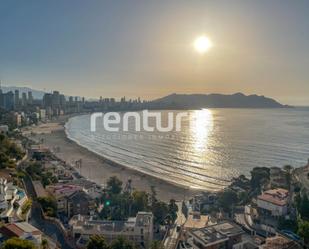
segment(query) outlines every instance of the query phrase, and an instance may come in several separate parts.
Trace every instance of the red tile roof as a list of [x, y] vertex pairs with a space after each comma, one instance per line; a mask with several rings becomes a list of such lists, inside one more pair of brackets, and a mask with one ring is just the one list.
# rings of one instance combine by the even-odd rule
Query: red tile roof
[[280, 188], [276, 188], [278, 189], [274, 189], [266, 191], [262, 194], [258, 196], [258, 199], [261, 200], [272, 203], [279, 206], [283, 206], [287, 204], [287, 203], [289, 192], [288, 190]]

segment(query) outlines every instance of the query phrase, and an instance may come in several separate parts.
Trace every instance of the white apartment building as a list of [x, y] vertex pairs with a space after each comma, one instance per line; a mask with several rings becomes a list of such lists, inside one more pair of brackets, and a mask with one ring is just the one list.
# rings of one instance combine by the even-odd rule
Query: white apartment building
[[263, 192], [262, 194], [257, 197], [257, 202], [258, 208], [259, 208], [268, 212], [269, 212], [270, 215], [275, 216], [283, 216], [287, 214], [288, 210], [288, 205], [289, 191], [281, 188], [276, 188], [278, 189], [274, 189]]
[[[97, 220], [90, 216], [83, 216], [79, 215], [73, 216], [69, 223], [71, 228], [72, 236], [77, 240], [77, 244], [81, 241], [85, 242], [93, 235], [102, 235], [108, 241], [112, 241], [120, 236], [124, 237], [133, 242], [138, 246], [142, 248], [149, 248], [150, 245], [153, 239], [153, 214], [149, 212], [140, 212], [134, 217], [128, 218], [128, 221], [119, 221]], [[79, 243], [79, 248], [81, 245]]]

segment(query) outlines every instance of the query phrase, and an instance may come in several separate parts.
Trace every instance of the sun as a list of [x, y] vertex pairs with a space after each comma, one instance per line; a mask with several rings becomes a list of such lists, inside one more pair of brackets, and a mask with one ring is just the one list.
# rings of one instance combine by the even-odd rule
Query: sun
[[213, 45], [209, 38], [203, 35], [204, 36], [200, 36], [196, 38], [193, 44], [194, 47], [196, 51], [200, 53], [201, 54], [203, 54], [209, 51], [209, 50]]

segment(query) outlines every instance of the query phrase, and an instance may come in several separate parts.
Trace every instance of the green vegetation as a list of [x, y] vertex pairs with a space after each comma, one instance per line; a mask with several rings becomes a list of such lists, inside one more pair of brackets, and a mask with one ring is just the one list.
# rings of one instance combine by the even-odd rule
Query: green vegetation
[[57, 205], [56, 200], [51, 197], [40, 197], [37, 199], [40, 204], [41, 204], [43, 210], [46, 215], [52, 217], [56, 217], [57, 215]]
[[0, 134], [0, 169], [10, 168], [14, 168], [16, 165], [16, 161], [20, 160], [23, 158], [24, 154], [18, 146], [13, 142], [5, 135], [4, 134]]
[[307, 221], [299, 221], [298, 228], [298, 233], [300, 237], [304, 239], [305, 244], [308, 244], [309, 242], [309, 222]]
[[117, 177], [113, 176], [112, 178], [111, 176], [107, 183], [107, 190], [108, 194], [112, 195], [116, 195], [121, 193], [122, 189], [122, 183]]
[[302, 219], [309, 220], [309, 202], [307, 194], [303, 194], [302, 196], [298, 193], [296, 197], [295, 196], [295, 201], [297, 209]]
[[291, 230], [289, 231], [297, 232], [298, 226], [297, 220], [293, 219], [287, 219], [284, 217], [280, 217], [278, 221], [278, 226], [279, 230]]
[[135, 249], [135, 248], [134, 244], [130, 241], [124, 238], [124, 237], [120, 237], [112, 241], [112, 243], [110, 245], [110, 249]]
[[59, 182], [58, 181], [57, 177], [53, 176], [51, 172], [45, 172], [41, 163], [35, 161], [31, 161], [27, 167], [26, 170], [33, 180], [37, 180], [41, 181], [41, 182], [44, 187], [51, 184], [55, 183]]
[[262, 188], [266, 183], [270, 181], [270, 169], [265, 167], [255, 167], [251, 172], [251, 178], [250, 182], [251, 186], [251, 189], [256, 195], [261, 193]]
[[236, 192], [232, 190], [228, 189], [227, 189], [224, 191], [219, 193], [218, 196], [218, 203], [219, 207], [223, 209], [226, 212], [231, 212], [233, 207], [238, 204], [239, 199], [238, 201], [238, 196]]
[[89, 241], [87, 245], [87, 249], [133, 249], [137, 248], [135, 246], [132, 242], [128, 240], [123, 237], [119, 237], [111, 242], [111, 244], [107, 244], [104, 238], [104, 237], [97, 235], [93, 235], [95, 236], [91, 236]]
[[91, 236], [89, 241], [87, 245], [87, 249], [109, 249], [109, 245], [106, 242], [103, 236], [95, 235], [93, 236]]
[[4, 242], [1, 248], [4, 249], [34, 249], [36, 248], [34, 244], [31, 242], [30, 241], [17, 238], [12, 238]]
[[153, 241], [151, 244], [150, 249], [164, 249], [164, 247], [161, 241]]
[[164, 202], [158, 201], [156, 197], [156, 193], [153, 187], [151, 195], [143, 191], [133, 191], [133, 193], [124, 192], [122, 189], [122, 183], [119, 179], [115, 177], [111, 177], [108, 181], [106, 190], [103, 194], [101, 202], [104, 206], [100, 214], [102, 219], [119, 220], [123, 220], [131, 216], [135, 216], [139, 211], [149, 211], [153, 212], [154, 216], [154, 222], [157, 224], [167, 224], [174, 221], [177, 216], [178, 207], [172, 199], [169, 204]]
[[48, 249], [49, 248], [48, 241], [45, 239], [43, 239], [41, 245], [42, 249]]
[[22, 215], [23, 215], [27, 214], [30, 209], [32, 205], [32, 200], [30, 199], [28, 199], [23, 205], [21, 209], [22, 211]]

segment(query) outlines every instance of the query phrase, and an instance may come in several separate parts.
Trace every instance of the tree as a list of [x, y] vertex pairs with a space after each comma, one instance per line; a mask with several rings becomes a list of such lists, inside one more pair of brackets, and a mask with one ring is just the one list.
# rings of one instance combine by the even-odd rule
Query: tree
[[147, 211], [148, 207], [148, 194], [146, 192], [142, 191], [134, 191], [132, 195], [133, 201], [133, 210], [136, 214], [139, 211]]
[[283, 167], [283, 171], [284, 169], [286, 176], [286, 180], [289, 191], [291, 189], [292, 175], [293, 167], [290, 165], [286, 165]]
[[161, 225], [165, 224], [165, 220], [169, 210], [168, 211], [168, 207], [166, 203], [158, 201], [159, 202], [154, 203], [154, 204], [151, 210], [154, 216], [154, 223], [157, 224], [161, 224]]
[[121, 181], [115, 176], [111, 177], [110, 177], [107, 183], [107, 191], [109, 194], [113, 194], [116, 195], [121, 193], [122, 189], [122, 181]]
[[299, 207], [299, 211], [301, 215], [302, 218], [305, 219], [309, 219], [309, 201], [307, 195], [308, 194], [304, 194], [302, 198], [301, 199]]
[[111, 244], [110, 243], [110, 248], [113, 249], [135, 249], [135, 248], [134, 244], [130, 241], [129, 241], [123, 237], [118, 237], [117, 239], [113, 240]]
[[163, 244], [159, 241], [156, 241], [156, 240], [152, 242], [150, 248], [151, 249], [164, 249], [164, 248]]
[[12, 238], [6, 241], [5, 241], [1, 248], [4, 249], [34, 249], [36, 248], [35, 245], [31, 242], [30, 241], [17, 238]]
[[232, 206], [238, 203], [238, 197], [236, 192], [232, 190], [228, 189], [218, 194], [218, 203], [221, 208], [226, 212], [230, 212]]
[[305, 244], [308, 244], [309, 242], [309, 222], [307, 221], [300, 221], [298, 225], [298, 233], [300, 237], [304, 239]]
[[171, 199], [169, 205], [168, 204], [169, 213], [172, 219], [172, 223], [173, 222], [175, 221], [177, 217], [178, 207], [175, 200], [173, 199]]
[[87, 245], [87, 249], [109, 249], [109, 247], [104, 238], [104, 237], [97, 235], [93, 235], [95, 236], [91, 236], [89, 241]]
[[37, 200], [41, 205], [45, 214], [48, 216], [55, 217], [57, 216], [57, 205], [56, 200], [51, 197], [39, 197]]
[[240, 177], [234, 178], [233, 179], [232, 186], [236, 186], [241, 188], [244, 189], [248, 189], [246, 190], [250, 189], [250, 180], [243, 175], [238, 176]]
[[265, 167], [255, 167], [251, 172], [251, 182], [250, 180], [252, 190], [258, 192], [258, 193], [260, 192], [263, 185], [270, 180], [270, 169]]

